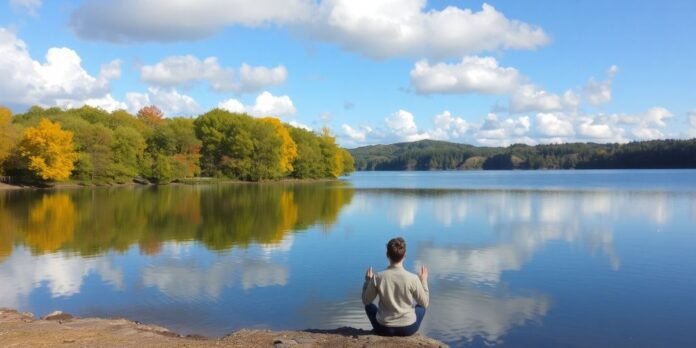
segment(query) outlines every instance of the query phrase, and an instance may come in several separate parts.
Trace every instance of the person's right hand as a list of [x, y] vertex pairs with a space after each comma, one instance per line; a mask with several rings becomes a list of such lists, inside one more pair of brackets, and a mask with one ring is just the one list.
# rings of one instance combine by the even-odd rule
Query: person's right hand
[[373, 279], [374, 275], [372, 267], [369, 267], [366, 273], [365, 278], [366, 280], [370, 280]]
[[427, 282], [428, 276], [429, 275], [427, 267], [423, 265], [420, 270], [419, 277], [422, 283], [423, 281], [423, 283]]

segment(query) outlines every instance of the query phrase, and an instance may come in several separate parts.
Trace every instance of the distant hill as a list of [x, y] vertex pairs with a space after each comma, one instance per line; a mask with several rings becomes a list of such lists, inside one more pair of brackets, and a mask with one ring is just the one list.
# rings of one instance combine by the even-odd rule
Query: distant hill
[[522, 144], [517, 144], [506, 147], [480, 147], [443, 141], [427, 140], [387, 145], [376, 145], [361, 147], [349, 150], [355, 160], [356, 170], [393, 170], [397, 171], [420, 170], [468, 170], [473, 169], [496, 170], [519, 169], [647, 169], [670, 168], [696, 168], [696, 139], [689, 140], [661, 140], [634, 142], [623, 144], [571, 143], [529, 146]]

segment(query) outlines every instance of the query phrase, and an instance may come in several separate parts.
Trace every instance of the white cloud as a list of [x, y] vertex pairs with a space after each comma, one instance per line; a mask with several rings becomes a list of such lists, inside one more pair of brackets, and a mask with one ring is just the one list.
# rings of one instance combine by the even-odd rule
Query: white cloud
[[[542, 112], [535, 114], [534, 121], [527, 115], [501, 118], [496, 113], [490, 113], [480, 121], [470, 121], [454, 115], [449, 111], [445, 111], [433, 117], [433, 124], [431, 128], [419, 127], [413, 114], [402, 109], [385, 119], [386, 127], [373, 129], [369, 125], [356, 127], [346, 124], [342, 124], [343, 138], [347, 145], [354, 146], [426, 139], [445, 140], [487, 146], [506, 146], [517, 143], [532, 145], [540, 143], [585, 142], [589, 141], [602, 143], [611, 142], [624, 143], [633, 140], [663, 139], [676, 136], [667, 132], [669, 120], [674, 116], [669, 110], [661, 107], [653, 107], [642, 113], [632, 114], [581, 114], [575, 111]], [[696, 128], [682, 132], [682, 136], [696, 136]], [[696, 112], [691, 115], [696, 120]]]
[[270, 86], [275, 86], [283, 84], [287, 79], [287, 71], [285, 67], [281, 65], [271, 68], [261, 66], [253, 67], [243, 63], [239, 70], [240, 80], [240, 90], [248, 92], [251, 91], [257, 91]]
[[579, 120], [578, 130], [580, 135], [591, 139], [596, 142], [597, 140], [607, 142], [609, 141], [614, 142], [624, 142], [628, 141], [624, 137], [625, 129], [616, 126], [615, 122], [610, 118], [601, 115], [596, 117], [581, 117]]
[[296, 110], [292, 101], [289, 96], [275, 96], [266, 91], [258, 95], [254, 106], [249, 111], [250, 115], [260, 116], [288, 116], [296, 114]]
[[674, 116], [670, 111], [665, 108], [661, 107], [653, 107], [647, 111], [644, 115], [644, 123], [648, 126], [663, 127], [667, 127], [666, 121]]
[[57, 105], [63, 108], [78, 108], [86, 105], [102, 109], [106, 111], [111, 112], [118, 110], [124, 110], [128, 109], [126, 103], [119, 101], [114, 99], [111, 94], [107, 94], [107, 95], [101, 98], [93, 98], [85, 100], [73, 100], [67, 99], [57, 100]]
[[294, 127], [303, 129], [309, 131], [313, 131], [313, 129], [309, 126], [300, 122], [293, 120], [292, 120], [287, 123]]
[[427, 0], [324, 0], [319, 3], [311, 0], [287, 0], [280, 6], [275, 0], [208, 0], [175, 2], [160, 0], [87, 0], [71, 15], [70, 26], [82, 38], [115, 42], [196, 40], [210, 36], [229, 26], [257, 27], [270, 24], [287, 25], [298, 32], [322, 40], [336, 43], [348, 50], [377, 58], [404, 56], [458, 57], [475, 52], [509, 49], [535, 49], [549, 42], [549, 38], [541, 28], [516, 20], [509, 19], [490, 5], [484, 3], [480, 11], [449, 6], [441, 10], [426, 10]]
[[520, 143], [533, 144], [536, 142], [528, 136], [531, 127], [531, 123], [528, 116], [523, 116], [515, 118], [507, 118], [503, 120], [499, 120], [496, 114], [490, 113], [485, 119], [483, 124], [475, 134], [476, 140], [479, 144], [490, 146], [507, 146], [514, 143]]
[[218, 104], [218, 108], [234, 113], [242, 113], [246, 112], [246, 108], [245, 107], [239, 100], [231, 98], [232, 99], [225, 100], [221, 102]]
[[240, 113], [245, 112], [253, 116], [261, 117], [266, 116], [277, 116], [275, 117], [291, 116], [296, 114], [296, 109], [293, 102], [289, 96], [275, 96], [266, 91], [257, 96], [254, 105], [244, 105], [238, 100], [233, 98], [223, 101], [218, 104], [218, 107], [227, 111]]
[[385, 118], [385, 123], [389, 132], [390, 133], [397, 136], [399, 141], [416, 141], [430, 138], [430, 136], [426, 133], [419, 132], [412, 113], [404, 110], [400, 110]]
[[563, 109], [563, 101], [561, 97], [555, 94], [546, 91], [534, 85], [528, 84], [519, 87], [510, 97], [510, 110], [517, 113], [522, 112], [528, 112], [532, 111], [545, 112], [559, 111]]
[[665, 135], [661, 129], [667, 128], [667, 121], [674, 116], [670, 111], [665, 108], [659, 107], [653, 107], [641, 115], [630, 117], [628, 118], [636, 121], [637, 125], [633, 128], [632, 133], [637, 140], [646, 140], [661, 139], [665, 138]]
[[611, 101], [612, 97], [612, 85], [614, 77], [618, 71], [618, 67], [616, 65], [612, 65], [607, 71], [608, 79], [599, 82], [591, 78], [583, 89], [583, 94], [587, 102], [595, 106], [603, 105]]
[[56, 101], [60, 99], [83, 100], [94, 98], [102, 98], [109, 92], [111, 80], [120, 77], [121, 63], [118, 59], [104, 65], [97, 76], [93, 76], [83, 69], [80, 56], [74, 51], [68, 48], [51, 48], [47, 51], [44, 64], [35, 60], [31, 57], [26, 44], [12, 32], [4, 28], [0, 28], [0, 77], [0, 103], [9, 103], [23, 105], [30, 105], [37, 104], [47, 106], [56, 105]]
[[362, 142], [366, 140], [367, 135], [369, 132], [370, 128], [366, 129], [362, 129], [362, 130], [354, 128], [344, 123], [341, 127], [342, 129], [349, 138], [353, 141], [358, 142]]
[[547, 138], [562, 137], [569, 137], [574, 135], [575, 133], [573, 125], [570, 121], [566, 120], [563, 114], [557, 113], [540, 113], [536, 115], [536, 121], [537, 123], [536, 128], [540, 135]]
[[312, 14], [313, 0], [284, 0], [281, 6], [276, 0], [208, 0], [186, 1], [148, 0], [86, 0], [71, 16], [70, 25], [75, 33], [82, 38], [115, 42], [154, 41], [167, 42], [183, 40], [195, 40], [208, 37], [231, 25], [241, 25], [251, 27], [257, 27], [270, 24], [283, 24], [306, 19]]
[[245, 93], [256, 92], [270, 86], [282, 85], [287, 79], [287, 69], [281, 65], [271, 68], [261, 66], [253, 67], [247, 64], [242, 64], [238, 71], [229, 67], [222, 67], [216, 57], [209, 57], [202, 60], [191, 55], [171, 56], [153, 65], [146, 65], [140, 68], [142, 80], [151, 85], [161, 87], [174, 87], [178, 86], [189, 87], [194, 84], [206, 80], [214, 91], [230, 91], [238, 93]]
[[499, 94], [512, 92], [519, 85], [520, 75], [516, 69], [507, 67], [500, 67], [496, 59], [492, 57], [481, 57], [471, 56], [463, 58], [461, 62], [456, 64], [439, 63], [431, 66], [427, 60], [418, 61], [410, 73], [411, 83], [417, 92], [422, 94], [443, 93], [453, 93], [457, 94], [476, 93]]
[[477, 12], [448, 5], [444, 10], [426, 10], [427, 0], [323, 0], [319, 6], [317, 15], [311, 25], [313, 34], [320, 39], [337, 43], [346, 50], [353, 51], [375, 58], [383, 58], [399, 56], [427, 56], [436, 58], [459, 57], [475, 52], [509, 49], [534, 49], [547, 43], [549, 39], [542, 29], [516, 20], [510, 20], [492, 6], [483, 3], [482, 9]]
[[180, 93], [174, 89], [163, 89], [154, 87], [150, 87], [146, 93], [131, 92], [126, 94], [127, 103], [130, 111], [134, 113], [146, 106], [154, 105], [161, 109], [166, 116], [174, 116], [189, 115], [200, 111], [199, 105], [192, 97]]
[[418, 130], [414, 120], [413, 114], [407, 111], [403, 110], [399, 110], [385, 119], [386, 126], [395, 133], [399, 135], [406, 136], [411, 135], [417, 133]]
[[32, 16], [36, 16], [38, 11], [42, 5], [42, 0], [10, 0], [9, 3], [12, 8], [16, 10], [25, 12]]
[[696, 111], [690, 111], [692, 112], [688, 112], [688, 117], [689, 123], [691, 127], [696, 128]]
[[449, 111], [445, 110], [444, 112], [435, 116], [434, 121], [435, 129], [431, 132], [433, 138], [445, 140], [452, 139], [462, 139], [472, 130], [473, 126], [468, 122], [462, 118], [453, 116]]

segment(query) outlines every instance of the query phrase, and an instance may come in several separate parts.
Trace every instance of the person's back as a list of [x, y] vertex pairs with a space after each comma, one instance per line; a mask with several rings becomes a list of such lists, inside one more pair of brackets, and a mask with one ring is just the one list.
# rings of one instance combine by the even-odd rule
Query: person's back
[[[375, 275], [369, 267], [363, 288], [362, 299], [369, 319], [376, 333], [381, 335], [398, 336], [405, 336], [414, 334], [418, 329], [425, 313], [425, 309], [429, 303], [429, 295], [427, 283], [428, 269], [422, 266], [419, 277], [403, 268], [403, 259], [405, 255], [405, 241], [401, 238], [394, 238], [387, 245], [387, 254], [391, 264], [387, 269]], [[375, 306], [372, 302], [379, 295], [379, 306]]]

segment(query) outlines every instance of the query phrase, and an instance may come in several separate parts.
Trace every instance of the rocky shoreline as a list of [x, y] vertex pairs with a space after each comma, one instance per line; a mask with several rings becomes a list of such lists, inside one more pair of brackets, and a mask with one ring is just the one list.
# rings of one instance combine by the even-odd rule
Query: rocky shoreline
[[444, 343], [419, 335], [408, 337], [383, 337], [374, 335], [369, 331], [351, 328], [342, 328], [331, 330], [280, 331], [244, 329], [218, 339], [207, 338], [193, 335], [183, 336], [164, 328], [153, 325], [147, 325], [123, 319], [77, 318], [67, 313], [55, 312], [37, 320], [31, 313], [23, 313], [9, 309], [0, 309], [0, 339], [4, 347], [51, 347], [55, 346], [104, 347], [248, 347], [392, 347], [447, 347]]

